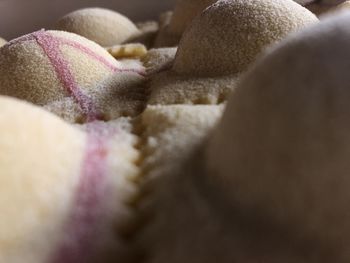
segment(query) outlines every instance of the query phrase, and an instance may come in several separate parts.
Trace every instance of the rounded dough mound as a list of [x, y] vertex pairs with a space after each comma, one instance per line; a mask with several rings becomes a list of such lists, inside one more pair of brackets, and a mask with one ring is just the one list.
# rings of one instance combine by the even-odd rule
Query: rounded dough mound
[[72, 126], [40, 108], [10, 97], [0, 96], [0, 189], [1, 193], [0, 204], [1, 217], [0, 226], [0, 262], [24, 262], [33, 263], [56, 262], [111, 262], [119, 259], [123, 262], [131, 262], [127, 260], [133, 256], [122, 235], [124, 229], [129, 221], [134, 220], [134, 215], [128, 204], [137, 196], [137, 189], [133, 182], [140, 173], [135, 163], [139, 160], [139, 154], [135, 147], [138, 142], [137, 137], [131, 133], [132, 126], [128, 117], [106, 122], [92, 122], [86, 125]]
[[1, 38], [0, 39], [0, 47], [1, 47], [7, 43], [7, 41], [5, 39]]
[[91, 41], [75, 34], [61, 31], [38, 31], [14, 40], [7, 45], [0, 49], [0, 94], [16, 97], [45, 107], [69, 121], [78, 122], [95, 119], [107, 119], [114, 118], [124, 115], [134, 115], [142, 108], [143, 100], [142, 90], [134, 87], [143, 80], [142, 73], [143, 69], [137, 62], [125, 65], [116, 60], [106, 51], [102, 47]]
[[220, 0], [208, 8], [195, 19], [192, 24], [185, 32], [180, 42], [178, 51], [174, 65], [174, 70], [179, 73], [184, 74], [200, 76], [214, 76], [237, 73], [246, 70], [248, 66], [266, 46], [280, 40], [290, 33], [318, 20], [311, 12], [291, 0]]
[[75, 188], [79, 179], [80, 165], [83, 158], [85, 140], [86, 136], [78, 130], [72, 127], [55, 116], [41, 109], [16, 99], [0, 96], [0, 192], [1, 196], [0, 203], [1, 218], [0, 223], [0, 262], [26, 262], [31, 263], [46, 262], [52, 249], [61, 237], [61, 228], [66, 216], [70, 211], [70, 202], [74, 196]]
[[350, 181], [348, 174], [350, 167], [349, 157], [350, 151], [350, 106], [349, 102], [350, 94], [349, 84], [350, 53], [348, 47], [350, 43], [350, 14], [345, 14], [340, 16], [336, 16], [289, 38], [277, 47], [267, 56], [259, 62], [245, 78], [230, 99], [222, 122], [212, 137], [208, 150], [208, 158], [211, 173], [216, 176], [211, 178], [230, 201], [243, 206], [246, 212], [252, 211], [257, 217], [271, 220], [275, 224], [288, 231], [287, 235], [300, 240], [308, 240], [336, 258], [324, 262], [349, 262], [348, 246], [350, 242], [350, 218], [348, 206], [350, 199], [349, 189]]
[[101, 8], [84, 8], [86, 9], [81, 9], [68, 14], [60, 19], [54, 29], [66, 31], [78, 34], [96, 42], [97, 43], [103, 46], [110, 46], [122, 43], [140, 33], [135, 24], [126, 17], [114, 11]]

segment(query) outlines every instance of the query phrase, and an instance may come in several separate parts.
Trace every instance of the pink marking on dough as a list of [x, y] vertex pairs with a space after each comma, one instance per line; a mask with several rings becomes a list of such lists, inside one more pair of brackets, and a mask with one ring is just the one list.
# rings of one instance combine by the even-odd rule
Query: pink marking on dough
[[64, 57], [60, 49], [60, 45], [67, 45], [77, 49], [104, 65], [113, 72], [121, 72], [119, 73], [128, 72], [138, 74], [145, 77], [144, 71], [133, 68], [127, 68], [123, 69], [119, 68], [115, 65], [89, 48], [74, 41], [60, 37], [57, 37], [43, 30], [41, 30], [30, 34], [29, 34], [13, 40], [8, 43], [8, 46], [18, 43], [35, 40], [38, 44], [41, 47], [53, 66], [58, 78], [69, 95], [75, 100], [82, 110], [88, 121], [89, 122], [102, 119], [102, 115], [96, 108], [93, 99], [83, 92], [83, 90], [79, 87], [73, 74], [69, 66], [69, 62]]
[[87, 146], [84, 159], [82, 164], [81, 179], [76, 194], [76, 198], [72, 207], [72, 212], [63, 233], [66, 235], [50, 262], [55, 263], [67, 263], [88, 262], [96, 251], [96, 245], [99, 241], [99, 232], [104, 213], [104, 209], [103, 205], [104, 201], [107, 197], [107, 183], [106, 178], [108, 175], [107, 163], [108, 149], [108, 142], [112, 136], [116, 134], [118, 130], [107, 127], [107, 125], [101, 122], [93, 122], [88, 125], [88, 133]]
[[58, 77], [64, 87], [67, 91], [75, 100], [80, 106], [82, 110], [87, 117], [88, 121], [92, 121], [96, 120], [101, 119], [101, 114], [98, 113], [96, 109], [92, 99], [88, 96], [82, 92], [75, 79], [74, 76], [69, 67], [69, 63], [65, 60], [63, 55], [60, 50], [60, 41], [44, 31], [38, 31], [32, 34], [36, 40], [38, 44], [43, 50], [50, 61], [55, 70]]
[[94, 52], [90, 49], [85, 46], [84, 46], [79, 43], [66, 39], [57, 37], [58, 40], [59, 38], [61, 43], [75, 48], [81, 51], [89, 56], [94, 59], [98, 61], [102, 64], [104, 65], [111, 70], [115, 72], [121, 72], [119, 73], [128, 72], [135, 73], [141, 75], [145, 75], [144, 71], [139, 70], [135, 69], [123, 69], [119, 68], [113, 63], [112, 63], [105, 58]]

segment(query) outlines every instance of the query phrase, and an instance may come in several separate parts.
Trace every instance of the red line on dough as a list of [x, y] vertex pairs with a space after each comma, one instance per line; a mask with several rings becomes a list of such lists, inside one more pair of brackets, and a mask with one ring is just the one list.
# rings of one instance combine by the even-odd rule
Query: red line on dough
[[94, 106], [92, 99], [82, 92], [75, 79], [69, 67], [69, 63], [65, 60], [63, 55], [60, 50], [60, 45], [65, 44], [78, 49], [100, 62], [115, 72], [130, 72], [144, 75], [144, 72], [134, 69], [120, 69], [108, 61], [91, 50], [78, 43], [56, 37], [42, 30], [11, 41], [10, 45], [12, 44], [35, 40], [43, 50], [53, 66], [58, 77], [64, 87], [80, 106], [90, 121], [87, 125], [88, 133], [87, 146], [82, 166], [81, 177], [72, 208], [72, 213], [69, 218], [66, 227], [63, 231], [64, 238], [50, 261], [54, 263], [67, 263], [88, 262], [90, 258], [94, 253], [95, 245], [98, 241], [100, 221], [104, 212], [103, 201], [106, 195], [107, 183], [106, 178], [108, 174], [107, 164], [108, 148], [108, 141], [118, 130], [109, 128], [104, 123], [94, 121], [101, 117]]
[[64, 232], [65, 237], [53, 256], [51, 263], [67, 263], [88, 262], [91, 257], [95, 255], [96, 245], [99, 239], [99, 232], [100, 220], [103, 216], [104, 211], [103, 202], [106, 197], [107, 187], [107, 183], [106, 178], [108, 174], [107, 166], [108, 146], [109, 139], [118, 132], [118, 130], [109, 128], [103, 122], [93, 122], [88, 124], [88, 136], [85, 156], [82, 164], [81, 179], [76, 194], [76, 198], [72, 207], [73, 208]]
[[65, 60], [63, 55], [60, 50], [60, 42], [57, 38], [53, 37], [49, 34], [44, 31], [38, 31], [32, 34], [36, 40], [38, 44], [43, 50], [50, 61], [56, 72], [57, 76], [61, 82], [64, 87], [80, 106], [89, 121], [101, 119], [101, 114], [99, 114], [95, 107], [93, 100], [88, 96], [82, 92], [77, 83], [69, 67], [69, 63]]
[[124, 68], [124, 69], [117, 67], [118, 60], [114, 61], [116, 65], [99, 55], [89, 48], [81, 44], [71, 40], [55, 36], [43, 30], [41, 30], [30, 34], [26, 35], [11, 41], [8, 46], [18, 43], [35, 40], [49, 59], [59, 79], [63, 86], [69, 94], [78, 104], [89, 122], [102, 119], [102, 114], [98, 112], [94, 103], [93, 99], [83, 92], [83, 91], [78, 85], [74, 76], [69, 67], [69, 63], [64, 57], [60, 49], [60, 45], [67, 45], [77, 49], [98, 61], [112, 71], [121, 73], [126, 72], [138, 74], [145, 77], [145, 71], [134, 68]]

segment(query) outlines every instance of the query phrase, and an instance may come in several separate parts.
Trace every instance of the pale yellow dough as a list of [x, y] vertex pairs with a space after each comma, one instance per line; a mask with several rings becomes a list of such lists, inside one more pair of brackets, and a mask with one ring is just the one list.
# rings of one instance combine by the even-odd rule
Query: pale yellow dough
[[141, 126], [143, 131], [140, 135], [143, 140], [143, 146], [141, 150], [143, 154], [144, 158], [142, 166], [142, 171], [148, 171], [146, 176], [152, 178], [157, 175], [165, 174], [171, 171], [175, 167], [181, 167], [181, 163], [188, 159], [191, 153], [202, 141], [219, 120], [224, 109], [224, 105], [198, 105], [194, 106], [188, 105], [156, 105], [147, 107], [140, 117]]
[[59, 252], [64, 241], [73, 250], [76, 241], [74, 229], [69, 228], [72, 213], [81, 207], [77, 206], [76, 201], [82, 181], [89, 175], [84, 169], [88, 164], [85, 158], [96, 158], [88, 155], [88, 150], [94, 142], [91, 141], [91, 133], [99, 131], [99, 139], [108, 143], [101, 149], [105, 155], [103, 174], [99, 173], [94, 176], [102, 176], [96, 185], [90, 186], [99, 189], [98, 183], [106, 185], [106, 190], [99, 206], [104, 210], [97, 215], [100, 219], [97, 226], [93, 225], [97, 230], [94, 234], [94, 240], [91, 240], [94, 252], [91, 257], [89, 262], [110, 262], [114, 260], [122, 260], [126, 263], [133, 256], [122, 237], [123, 229], [135, 215], [128, 205], [138, 194], [138, 189], [133, 182], [140, 176], [140, 170], [136, 164], [140, 159], [139, 153], [135, 148], [139, 140], [132, 133], [132, 126], [129, 119], [123, 118], [106, 123], [96, 122], [85, 125], [72, 126], [55, 116], [33, 105], [8, 97], [0, 96], [0, 190], [1, 194], [0, 203], [1, 218], [0, 223], [0, 262], [15, 263], [20, 263], [24, 261], [30, 263], [41, 263], [52, 262], [54, 253]]
[[43, 110], [18, 100], [0, 96], [0, 165], [1, 169], [0, 178], [0, 190], [1, 194], [0, 203], [1, 218], [0, 223], [0, 262], [17, 263], [25, 262], [32, 263], [38, 263], [45, 262], [60, 237], [60, 230], [70, 211], [69, 205], [72, 201], [77, 184], [84, 152], [86, 135], [82, 132]]
[[[53, 37], [64, 43], [60, 45], [60, 59], [66, 61], [69, 70], [80, 91], [90, 100], [103, 119], [112, 119], [122, 116], [130, 116], [138, 114], [144, 108], [145, 98], [144, 90], [141, 86], [145, 78], [141, 75], [144, 68], [138, 60], [129, 61], [125, 63], [116, 60], [105, 50], [94, 42], [75, 34], [61, 31], [43, 31], [42, 34]], [[85, 122], [87, 117], [77, 99], [84, 100], [81, 95], [74, 95], [67, 87], [62, 80], [62, 73], [57, 72], [48, 56], [35, 40], [25, 40], [26, 36], [21, 37], [0, 50], [0, 94], [19, 98], [47, 108], [54, 113], [71, 122]], [[90, 54], [63, 42], [67, 41], [89, 50]], [[99, 60], [105, 60], [104, 64]], [[95, 60], [94, 56], [99, 57]]]
[[126, 17], [112, 10], [101, 8], [86, 8], [84, 9], [80, 9], [68, 14], [60, 19], [56, 24], [55, 29], [75, 33], [85, 37], [103, 46], [111, 46], [124, 43], [124, 42], [140, 33], [135, 24]]
[[[177, 263], [245, 263], [249, 262], [290, 263], [341, 263], [350, 261], [347, 251], [350, 243], [350, 218], [347, 207], [350, 201], [348, 173], [350, 166], [347, 158], [350, 153], [349, 97], [347, 80], [350, 58], [347, 51], [350, 44], [350, 15], [315, 25], [319, 21], [313, 13], [291, 0], [177, 0], [175, 10], [161, 15], [159, 21], [136, 24], [117, 12], [100, 8], [86, 8], [68, 14], [58, 21], [55, 28], [63, 31], [40, 31], [62, 41], [58, 48], [60, 66], [66, 63], [65, 69], [57, 69], [48, 53], [31, 34], [12, 41], [0, 49], [0, 263], [50, 263], [63, 246], [73, 249], [85, 240], [79, 239], [79, 222], [71, 223], [76, 211], [96, 213], [81, 225], [95, 231], [88, 241], [91, 246], [88, 263], [122, 262]], [[96, 211], [76, 201], [85, 185], [93, 195], [102, 187], [102, 198], [91, 201], [100, 205]], [[90, 174], [86, 167], [92, 169], [92, 176], [100, 177], [91, 186], [83, 180]], [[78, 90], [73, 92], [67, 89], [66, 80], [76, 82]], [[80, 99], [88, 100], [88, 113], [81, 104]], [[97, 120], [88, 115], [95, 110], [101, 115]], [[97, 215], [98, 221], [89, 220]]]
[[150, 81], [149, 85], [151, 89], [151, 93], [147, 104], [155, 105], [160, 104], [164, 105], [177, 104], [219, 104], [226, 101], [231, 93], [233, 92], [236, 87], [239, 80], [239, 75], [231, 75], [220, 77], [208, 77], [199, 78], [184, 76], [177, 74], [173, 70], [169, 70], [153, 75]]
[[279, 41], [292, 32], [297, 31], [306, 26], [318, 21], [315, 15], [303, 7], [291, 0], [221, 0], [212, 5], [197, 17], [188, 28], [181, 39], [173, 68], [176, 73], [203, 77], [218, 76], [237, 73], [245, 71], [248, 67], [266, 47]]
[[109, 53], [114, 57], [118, 59], [127, 58], [140, 58], [144, 57], [147, 53], [147, 48], [142, 44], [136, 43], [132, 43], [134, 44], [130, 44], [116, 45], [106, 48]]
[[156, 71], [152, 71], [152, 64], [156, 64], [157, 57], [149, 56], [148, 64], [146, 64], [146, 70], [152, 73], [148, 84], [150, 91], [149, 104], [216, 104], [226, 101], [229, 95], [235, 88], [241, 74], [248, 70], [250, 65], [264, 52], [267, 47], [275, 44], [290, 34], [318, 21], [317, 17], [308, 10], [291, 0], [231, 0], [225, 1], [221, 0], [210, 6], [197, 16], [184, 33], [174, 58], [167, 60], [167, 64]]

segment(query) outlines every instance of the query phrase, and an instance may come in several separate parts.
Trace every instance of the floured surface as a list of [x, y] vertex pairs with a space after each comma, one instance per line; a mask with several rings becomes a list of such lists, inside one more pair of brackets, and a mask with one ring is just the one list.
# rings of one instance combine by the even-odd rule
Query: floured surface
[[218, 104], [226, 101], [237, 85], [240, 76], [234, 76], [236, 75], [214, 78], [189, 78], [185, 76], [182, 76], [170, 70], [152, 76], [148, 84], [150, 89], [150, 94], [148, 103], [152, 105], [160, 104], [164, 105], [171, 104]]
[[142, 150], [144, 160], [142, 166], [143, 171], [148, 171], [147, 176], [152, 177], [156, 175], [160, 175], [178, 165], [188, 158], [190, 152], [199, 144], [212, 128], [220, 119], [224, 106], [220, 105], [208, 106], [210, 105], [176, 105], [162, 106], [148, 106], [141, 116], [141, 125], [144, 129], [140, 137], [145, 141]]
[[197, 17], [185, 32], [179, 44], [178, 52], [174, 64], [174, 70], [179, 73], [188, 75], [205, 77], [239, 73], [245, 71], [248, 67], [266, 47], [279, 41], [289, 34], [318, 21], [315, 15], [305, 8], [290, 0], [229, 0], [231, 1], [220, 0], [209, 7]]

